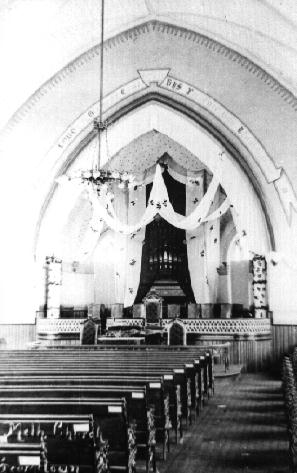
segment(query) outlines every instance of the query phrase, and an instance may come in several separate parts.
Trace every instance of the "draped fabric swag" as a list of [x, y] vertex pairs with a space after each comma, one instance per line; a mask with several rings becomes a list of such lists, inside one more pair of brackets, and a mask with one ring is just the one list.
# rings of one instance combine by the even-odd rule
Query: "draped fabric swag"
[[161, 166], [157, 164], [152, 190], [149, 199], [148, 204], [143, 215], [141, 215], [139, 221], [131, 225], [123, 223], [118, 216], [117, 216], [110, 198], [108, 192], [102, 193], [99, 198], [92, 189], [89, 194], [95, 213], [111, 228], [115, 231], [125, 234], [135, 234], [152, 221], [154, 217], [158, 214], [175, 227], [189, 231], [193, 230], [204, 222], [215, 220], [226, 212], [230, 205], [227, 197], [218, 209], [209, 215], [207, 215], [212, 204], [215, 195], [218, 189], [219, 183], [214, 175], [205, 195], [201, 201], [190, 214], [185, 217], [175, 212], [169, 200], [167, 190], [163, 180]]

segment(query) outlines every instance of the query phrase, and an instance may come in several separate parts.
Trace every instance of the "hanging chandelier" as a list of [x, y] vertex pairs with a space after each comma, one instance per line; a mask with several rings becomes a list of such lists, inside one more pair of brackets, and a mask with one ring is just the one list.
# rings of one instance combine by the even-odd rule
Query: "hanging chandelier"
[[135, 176], [125, 171], [110, 170], [101, 167], [102, 141], [104, 130], [106, 134], [106, 147], [108, 151], [107, 138], [107, 130], [110, 123], [107, 121], [103, 121], [103, 83], [104, 61], [104, 0], [101, 0], [101, 33], [100, 56], [100, 79], [99, 102], [99, 117], [93, 121], [93, 128], [98, 137], [98, 153], [96, 158], [96, 164], [90, 169], [81, 170], [76, 172], [72, 175], [64, 175], [57, 178], [55, 182], [61, 183], [69, 181], [77, 180], [83, 184], [91, 185], [99, 196], [102, 191], [106, 192], [109, 184], [116, 183], [121, 189], [134, 187]]

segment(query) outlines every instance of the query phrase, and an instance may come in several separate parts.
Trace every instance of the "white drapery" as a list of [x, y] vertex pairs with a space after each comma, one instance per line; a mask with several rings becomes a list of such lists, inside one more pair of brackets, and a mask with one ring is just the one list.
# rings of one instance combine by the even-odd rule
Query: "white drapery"
[[109, 305], [115, 303], [115, 281], [114, 277], [115, 253], [114, 238], [115, 234], [110, 229], [102, 234], [94, 253], [93, 257], [94, 267], [94, 300], [95, 304], [102, 304]]
[[[118, 232], [114, 232], [114, 252], [115, 256], [114, 263], [115, 296], [115, 303], [123, 304], [125, 295], [126, 275], [127, 244], [127, 236], [123, 234]], [[121, 215], [121, 218], [124, 223], [128, 223], [128, 196], [124, 189], [119, 189], [118, 186], [114, 186], [113, 190], [114, 196], [114, 201], [115, 211], [117, 215]]]
[[217, 210], [209, 215], [207, 215], [212, 204], [215, 195], [218, 189], [219, 183], [214, 175], [204, 197], [191, 213], [185, 217], [175, 212], [169, 200], [166, 186], [162, 177], [161, 165], [157, 164], [154, 178], [153, 185], [146, 209], [137, 222], [131, 225], [123, 223], [117, 216], [108, 193], [102, 191], [99, 199], [95, 192], [90, 188], [89, 194], [95, 213], [111, 228], [115, 231], [125, 234], [135, 234], [152, 221], [154, 217], [158, 214], [169, 223], [178, 228], [190, 231], [196, 228], [204, 222], [215, 220], [228, 210], [230, 204], [227, 198]]
[[[208, 291], [207, 286], [207, 275], [204, 230], [204, 222], [198, 227], [191, 231], [186, 231], [187, 248], [188, 264], [191, 281], [191, 284], [196, 302], [203, 303], [206, 301], [206, 296]], [[191, 186], [187, 186], [186, 193], [186, 214], [192, 213], [194, 209], [203, 198], [205, 173], [202, 170], [196, 177], [196, 182]]]
[[[220, 264], [220, 219], [216, 218], [211, 221], [204, 224], [205, 248], [205, 253], [207, 293], [205, 303], [214, 303], [217, 301], [218, 285], [218, 274], [217, 269]], [[214, 199], [214, 206], [219, 206], [219, 195], [217, 194]]]
[[[211, 212], [212, 217], [210, 221], [205, 221], [198, 227], [192, 231], [187, 231], [187, 245], [188, 263], [192, 287], [196, 302], [202, 304], [215, 303], [217, 299], [218, 279], [217, 267], [220, 265], [220, 212], [222, 207], [219, 203], [219, 192], [216, 192], [210, 207], [218, 210]], [[196, 205], [203, 200], [204, 179], [207, 177], [202, 173], [196, 177], [196, 183], [187, 188], [187, 213], [191, 213]]]
[[86, 260], [89, 255], [93, 253], [99, 241], [100, 237], [102, 231], [104, 226], [104, 222], [97, 213], [93, 209], [93, 213], [85, 234], [82, 241], [80, 245], [79, 251], [77, 255], [77, 260], [82, 261]]
[[[141, 266], [142, 252], [143, 242], [145, 238], [145, 227], [142, 227], [139, 231], [125, 237], [127, 242], [126, 276], [124, 299], [124, 307], [129, 307], [133, 305], [137, 292], [140, 280]], [[142, 215], [145, 213], [146, 205], [146, 187], [144, 186], [136, 190], [134, 189], [129, 189], [128, 214], [128, 225], [132, 226], [141, 219]]]

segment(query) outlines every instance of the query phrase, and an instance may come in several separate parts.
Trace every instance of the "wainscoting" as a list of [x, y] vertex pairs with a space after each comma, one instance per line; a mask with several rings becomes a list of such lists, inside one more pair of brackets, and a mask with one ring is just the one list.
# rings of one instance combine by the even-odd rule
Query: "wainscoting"
[[291, 352], [296, 345], [297, 347], [297, 325], [272, 325], [272, 346], [273, 362], [279, 367], [281, 361], [284, 355]]
[[243, 371], [252, 372], [262, 371], [269, 368], [271, 361], [272, 340], [270, 335], [258, 335], [257, 336], [241, 335], [220, 336], [206, 335], [195, 336], [195, 340], [194, 343], [201, 345], [211, 345], [222, 344], [228, 342], [230, 346], [229, 347], [230, 364], [239, 364], [243, 366]]
[[27, 348], [29, 343], [35, 342], [36, 338], [36, 328], [35, 324], [0, 324], [0, 348], [7, 349], [22, 349]]

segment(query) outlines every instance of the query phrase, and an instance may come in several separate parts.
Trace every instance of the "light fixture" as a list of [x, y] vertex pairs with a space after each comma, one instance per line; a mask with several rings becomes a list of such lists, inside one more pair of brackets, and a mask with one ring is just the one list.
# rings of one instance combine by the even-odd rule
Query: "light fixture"
[[101, 0], [101, 29], [100, 60], [100, 81], [99, 104], [99, 117], [95, 119], [93, 123], [94, 129], [98, 136], [98, 149], [97, 162], [93, 168], [79, 171], [77, 171], [72, 175], [64, 175], [60, 176], [55, 180], [60, 184], [69, 181], [78, 180], [83, 184], [92, 185], [99, 196], [101, 190], [106, 192], [108, 184], [117, 183], [119, 188], [123, 189], [134, 187], [135, 176], [124, 171], [123, 172], [101, 168], [101, 153], [102, 137], [105, 130], [106, 136], [106, 143], [107, 141], [107, 129], [110, 124], [107, 120], [103, 122], [103, 83], [104, 61], [104, 0]]

